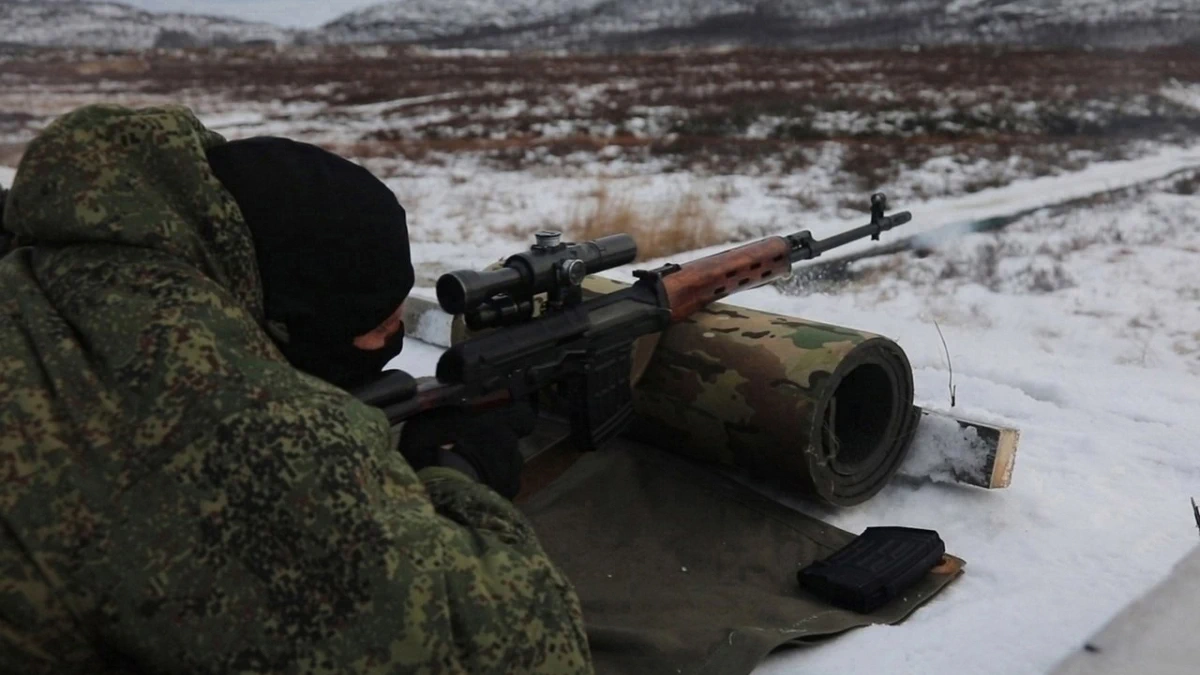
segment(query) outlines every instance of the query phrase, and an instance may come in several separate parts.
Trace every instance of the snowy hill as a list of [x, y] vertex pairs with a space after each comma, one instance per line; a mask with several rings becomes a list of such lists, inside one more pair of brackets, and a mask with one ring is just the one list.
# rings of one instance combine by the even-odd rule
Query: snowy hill
[[114, 2], [81, 2], [70, 0], [0, 0], [0, 43], [36, 46], [70, 46], [112, 49], [144, 49], [154, 47], [176, 47], [225, 45], [264, 41], [283, 43], [291, 40], [288, 31], [270, 24], [245, 22], [230, 18], [174, 13], [155, 13]]
[[318, 37], [327, 42], [421, 41], [490, 31], [523, 30], [549, 22], [558, 22], [579, 12], [593, 9], [599, 3], [595, 0], [474, 0], [470, 2], [446, 2], [442, 0], [403, 0], [376, 5], [347, 14], [324, 27]]
[[1200, 3], [1188, 0], [844, 0], [835, 3], [822, 0], [529, 0], [398, 0], [355, 11], [332, 22], [311, 37], [326, 42], [436, 42], [452, 45], [511, 48], [588, 46], [593, 47], [696, 45], [716, 43], [769, 44], [796, 46], [890, 46], [905, 44], [1001, 43], [1005, 44], [1141, 46], [1200, 42]]
[[880, 47], [974, 43], [1135, 47], [1158, 45], [1200, 44], [1200, 4], [1192, 0], [713, 0], [394, 0], [351, 12], [314, 31], [291, 31], [267, 24], [191, 14], [149, 12], [120, 3], [71, 0], [0, 0], [0, 43], [39, 46], [76, 46], [115, 49], [225, 45], [255, 42], [375, 43], [395, 42], [510, 49], [533, 48], [625, 48], [738, 44], [816, 47]]

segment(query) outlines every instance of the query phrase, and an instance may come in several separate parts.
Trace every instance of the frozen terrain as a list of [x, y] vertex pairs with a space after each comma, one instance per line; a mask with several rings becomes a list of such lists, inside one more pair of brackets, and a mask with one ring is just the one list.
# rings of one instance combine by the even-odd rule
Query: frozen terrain
[[[1162, 578], [1198, 542], [1188, 498], [1200, 492], [1200, 462], [1195, 445], [1200, 428], [1200, 173], [1189, 172], [1130, 191], [1108, 194], [1070, 209], [1039, 211], [999, 232], [948, 238], [928, 257], [894, 256], [867, 263], [854, 282], [797, 296], [766, 288], [733, 297], [732, 303], [875, 331], [898, 340], [914, 364], [918, 404], [949, 411], [949, 371], [935, 320], [945, 335], [953, 365], [958, 414], [1019, 428], [1022, 436], [1012, 488], [990, 493], [947, 483], [944, 477], [915, 478], [921, 464], [949, 451], [946, 434], [919, 437], [906, 473], [866, 505], [846, 510], [819, 509], [800, 502], [794, 506], [853, 532], [883, 524], [937, 529], [952, 552], [968, 560], [965, 576], [902, 626], [861, 629], [818, 647], [775, 656], [758, 671], [765, 674], [920, 673], [958, 672], [1007, 674], [1047, 672], [1124, 606]], [[990, 207], [1024, 210], [1032, 192], [1049, 201], [1076, 183], [1068, 176], [1053, 182], [1015, 184]], [[396, 364], [429, 375], [440, 349], [411, 340]], [[954, 210], [952, 198], [936, 205], [908, 204], [919, 226], [925, 215]]]
[[885, 274], [871, 287], [812, 297], [754, 296], [745, 304], [875, 330], [898, 339], [913, 361], [919, 402], [945, 410], [949, 400], [945, 355], [931, 323], [938, 320], [951, 350], [959, 412], [1021, 428], [1022, 438], [1012, 489], [990, 494], [922, 481], [900, 481], [860, 509], [817, 514], [852, 532], [879, 523], [935, 528], [968, 563], [966, 575], [946, 594], [899, 627], [862, 630], [826, 647], [775, 658], [763, 673], [927, 672], [1041, 673], [1078, 646], [1114, 613], [1161, 578], [1198, 541], [1187, 498], [1200, 491], [1200, 462], [1195, 445], [1200, 433], [1200, 203], [1193, 179], [1184, 195], [1163, 188], [1132, 200], [1025, 219], [999, 235], [973, 235], [950, 243], [935, 257], [881, 263]]
[[[1011, 489], [993, 492], [964, 488], [937, 476], [918, 478], [921, 464], [956, 449], [944, 434], [919, 437], [905, 474], [867, 504], [851, 509], [821, 509], [798, 501], [795, 507], [851, 531], [887, 524], [937, 529], [952, 552], [969, 561], [964, 576], [902, 626], [861, 629], [814, 648], [774, 656], [757, 671], [769, 675], [868, 672], [907, 674], [953, 672], [1009, 674], [1047, 672], [1124, 606], [1166, 575], [1197, 542], [1188, 497], [1200, 493], [1200, 463], [1195, 446], [1200, 431], [1200, 172], [1187, 172], [1128, 191], [1106, 194], [1076, 208], [1039, 211], [996, 233], [947, 237], [928, 257], [890, 256], [858, 264], [853, 280], [797, 296], [766, 288], [733, 297], [732, 303], [878, 332], [898, 340], [913, 363], [919, 405], [949, 411], [949, 370], [934, 321], [945, 334], [954, 371], [958, 414], [1020, 428], [1022, 437]], [[1016, 183], [992, 206], [1022, 211], [1035, 190], [1049, 201], [1073, 182], [1068, 175], [1053, 183]], [[410, 339], [396, 365], [420, 375], [431, 374], [441, 348]], [[484, 254], [457, 260], [438, 258], [432, 248], [417, 246], [418, 261], [440, 269], [484, 261]], [[956, 205], [948, 199], [938, 205], [906, 204], [915, 214], [914, 226]], [[13, 170], [0, 168], [0, 182], [10, 184]], [[498, 194], [509, 186], [497, 178], [492, 184]]]
[[[640, 241], [664, 223], [682, 222], [672, 253], [645, 256], [679, 261], [767, 234], [810, 228], [818, 237], [862, 223], [869, 191], [883, 187], [915, 220], [884, 240], [920, 233], [923, 258], [909, 252], [858, 261], [843, 276], [739, 294], [732, 302], [885, 334], [899, 341], [913, 362], [919, 405], [949, 410], [949, 366], [936, 326], [946, 335], [960, 414], [1019, 428], [1022, 436], [1011, 489], [994, 493], [960, 487], [918, 469], [957, 447], [945, 433], [922, 435], [906, 473], [867, 505], [842, 511], [797, 507], [851, 531], [888, 523], [934, 528], [968, 564], [964, 577], [902, 626], [862, 629], [821, 646], [773, 657], [761, 673], [1045, 673], [1123, 606], [1164, 576], [1197, 541], [1188, 498], [1200, 494], [1200, 278], [1200, 60], [1186, 53], [991, 53], [951, 50], [862, 55], [847, 52], [808, 59], [758, 52], [619, 58], [507, 58], [365, 47], [164, 54], [152, 58], [49, 54], [0, 59], [0, 165], [13, 165], [29, 140], [53, 118], [81, 104], [105, 101], [135, 106], [182, 102], [229, 139], [275, 133], [317, 143], [354, 157], [383, 178], [407, 208], [422, 295], [447, 269], [482, 266], [525, 245], [533, 231], [549, 226], [584, 233], [637, 227]], [[410, 339], [397, 363], [421, 375], [431, 373], [441, 348]], [[966, 234], [977, 220], [1025, 214], [995, 232]], [[679, 246], [685, 233], [707, 229], [703, 244]], [[0, 168], [0, 183], [10, 184], [13, 171]]]

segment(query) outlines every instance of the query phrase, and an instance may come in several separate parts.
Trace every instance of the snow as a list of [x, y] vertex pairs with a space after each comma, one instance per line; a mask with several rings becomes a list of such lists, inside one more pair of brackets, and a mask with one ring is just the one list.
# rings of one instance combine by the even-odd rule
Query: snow
[[[1093, 21], [1132, 17], [1140, 17], [1182, 14], [1195, 8], [1191, 0], [1140, 0], [1116, 2], [1109, 0], [1026, 0], [1003, 3], [1004, 12], [1011, 15], [1025, 15], [1033, 17], [1048, 16], [1065, 13], [1087, 16]], [[995, 3], [988, 0], [955, 0], [946, 7], [946, 13], [976, 12], [980, 14], [995, 10]]]
[[1187, 85], [1176, 83], [1174, 85], [1164, 89], [1163, 93], [1165, 97], [1179, 104], [1195, 109], [1200, 110], [1200, 85]]
[[362, 41], [387, 40], [410, 41], [455, 35], [483, 28], [504, 29], [554, 19], [559, 19], [581, 9], [587, 9], [597, 4], [599, 0], [471, 0], [467, 2], [447, 2], [443, 0], [402, 0], [378, 4], [345, 15], [327, 24], [322, 31], [322, 37], [339, 41]]
[[398, 369], [403, 370], [416, 377], [434, 376], [437, 359], [443, 351], [442, 348], [410, 338], [405, 339], [402, 352], [386, 366], [386, 369]]
[[[1200, 144], [1162, 148], [1145, 157], [1126, 161], [1096, 162], [1080, 171], [1013, 182], [1002, 187], [986, 189], [964, 196], [958, 195], [929, 200], [918, 205], [891, 200], [895, 210], [912, 210], [914, 220], [893, 232], [893, 236], [925, 235], [923, 242], [931, 246], [944, 237], [960, 234], [979, 221], [1043, 207], [1135, 185], [1200, 166]], [[847, 228], [848, 222], [830, 222], [827, 212], [803, 214], [776, 233], [808, 229], [819, 239]], [[888, 243], [865, 240], [855, 242], [824, 255], [821, 260], [833, 260], [878, 248]], [[675, 262], [698, 258], [730, 247], [722, 245], [672, 257]], [[938, 172], [936, 165], [930, 165], [925, 172], [901, 177], [910, 181], [920, 181]]]
[[1077, 651], [1054, 675], [1124, 675], [1135, 672], [1152, 672], [1158, 675], [1191, 675], [1200, 661], [1200, 643], [1194, 639], [1194, 623], [1195, 609], [1200, 603], [1200, 547], [1177, 566], [1168, 579], [1123, 612], [1101, 632], [1088, 639], [1090, 648]]
[[241, 111], [214, 114], [198, 114], [200, 121], [208, 128], [218, 132], [225, 133], [237, 128], [261, 125], [266, 122], [266, 116], [261, 113]]
[[405, 108], [434, 102], [447, 101], [462, 97], [464, 92], [448, 92], [438, 94], [385, 101], [344, 107], [345, 112], [357, 113], [361, 115], [380, 115]]
[[[591, 213], [597, 206], [596, 193], [601, 190], [643, 210], [663, 209], [690, 195], [699, 195], [731, 242], [644, 263], [687, 261], [740, 244], [746, 237], [737, 233], [780, 234], [808, 228], [818, 239], [867, 222], [866, 215], [851, 215], [835, 206], [842, 199], [864, 201], [867, 196], [838, 182], [839, 149], [833, 144], [824, 147], [809, 166], [787, 175], [700, 175], [683, 172], [659, 172], [655, 163], [597, 163], [593, 157], [543, 171], [494, 171], [469, 158], [458, 158], [443, 165], [400, 170], [398, 176], [386, 179], [407, 209], [420, 286], [431, 287], [437, 275], [451, 269], [486, 266], [527, 244], [527, 234], [539, 229], [564, 229], [581, 214]], [[949, 179], [946, 172], [965, 174], [1008, 171], [985, 162], [964, 165], [945, 156], [901, 175], [887, 189], [895, 210], [911, 210], [913, 221], [885, 235], [879, 245], [865, 239], [824, 255], [822, 261], [868, 250], [901, 237], [923, 235], [922, 245], [934, 247], [967, 230], [976, 222], [1150, 181], [1200, 164], [1200, 146], [1180, 147], [1167, 146], [1149, 150], [1147, 156], [1130, 162], [1096, 162], [1081, 171], [1010, 183], [1004, 187], [920, 202], [912, 201], [912, 194], [953, 192], [961, 177]], [[1033, 256], [1013, 279], [1043, 277], [1050, 272], [1038, 269]], [[626, 266], [607, 274], [625, 279], [635, 266]], [[366, 162], [367, 168], [387, 170], [395, 165]]]
[[[781, 497], [801, 510], [853, 532], [879, 524], [938, 529], [951, 552], [968, 560], [965, 575], [901, 626], [860, 629], [814, 648], [776, 654], [756, 671], [762, 675], [846, 673], [1036, 673], [1049, 671], [1126, 605], [1163, 578], [1197, 542], [1188, 498], [1200, 492], [1200, 466], [1193, 447], [1200, 431], [1200, 281], [1200, 197], [1170, 179], [1147, 186], [1142, 194], [1028, 216], [1001, 232], [948, 238], [930, 258], [887, 258], [868, 263], [868, 281], [798, 296], [763, 288], [733, 297], [731, 303], [874, 331], [898, 340], [913, 364], [918, 405], [950, 412], [947, 361], [934, 321], [940, 325], [950, 352], [957, 398], [954, 414], [1020, 429], [1021, 439], [1011, 489], [989, 492], [950, 483], [944, 473], [922, 477], [922, 468], [952, 460], [973, 441], [960, 430], [935, 422], [924, 427], [900, 476], [873, 500], [852, 509], [821, 508]], [[1198, 159], [1195, 149], [1177, 148], [1137, 161], [1105, 164], [1057, 179], [1028, 180], [984, 194], [907, 205], [922, 223], [1008, 213], [1174, 171]], [[410, 339], [394, 366], [430, 374], [440, 349]], [[428, 340], [444, 340], [444, 328], [430, 324]]]
[[955, 419], [929, 416], [922, 420], [912, 442], [910, 452], [899, 472], [901, 476], [950, 483], [955, 482], [956, 476], [970, 473], [979, 467], [978, 458], [986, 454], [988, 445], [979, 435], [976, 429], [962, 426]]

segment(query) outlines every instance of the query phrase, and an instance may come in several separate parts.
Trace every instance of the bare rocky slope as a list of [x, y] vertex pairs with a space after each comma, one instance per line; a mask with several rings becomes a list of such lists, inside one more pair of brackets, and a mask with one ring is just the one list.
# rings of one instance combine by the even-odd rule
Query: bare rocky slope
[[890, 47], [906, 45], [987, 44], [1137, 48], [1158, 45], [1200, 44], [1200, 2], [1190, 0], [565, 0], [396, 0], [344, 15], [309, 37], [328, 42], [416, 42], [450, 46], [505, 48], [600, 48], [694, 46], [725, 44], [819, 47]]

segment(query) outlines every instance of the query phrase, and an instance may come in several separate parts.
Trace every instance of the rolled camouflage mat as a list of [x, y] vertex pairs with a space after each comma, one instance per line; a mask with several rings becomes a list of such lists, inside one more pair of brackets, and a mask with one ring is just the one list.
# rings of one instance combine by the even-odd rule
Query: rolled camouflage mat
[[[664, 332], [655, 345], [640, 345], [638, 361], [646, 364], [634, 393], [637, 418], [632, 434], [638, 439], [691, 458], [740, 467], [811, 498], [841, 507], [860, 503], [875, 495], [890, 479], [906, 456], [920, 413], [914, 406], [912, 368], [903, 350], [893, 340], [861, 331], [716, 303]], [[607, 293], [624, 286], [620, 282], [590, 277], [585, 286], [590, 292]]]

